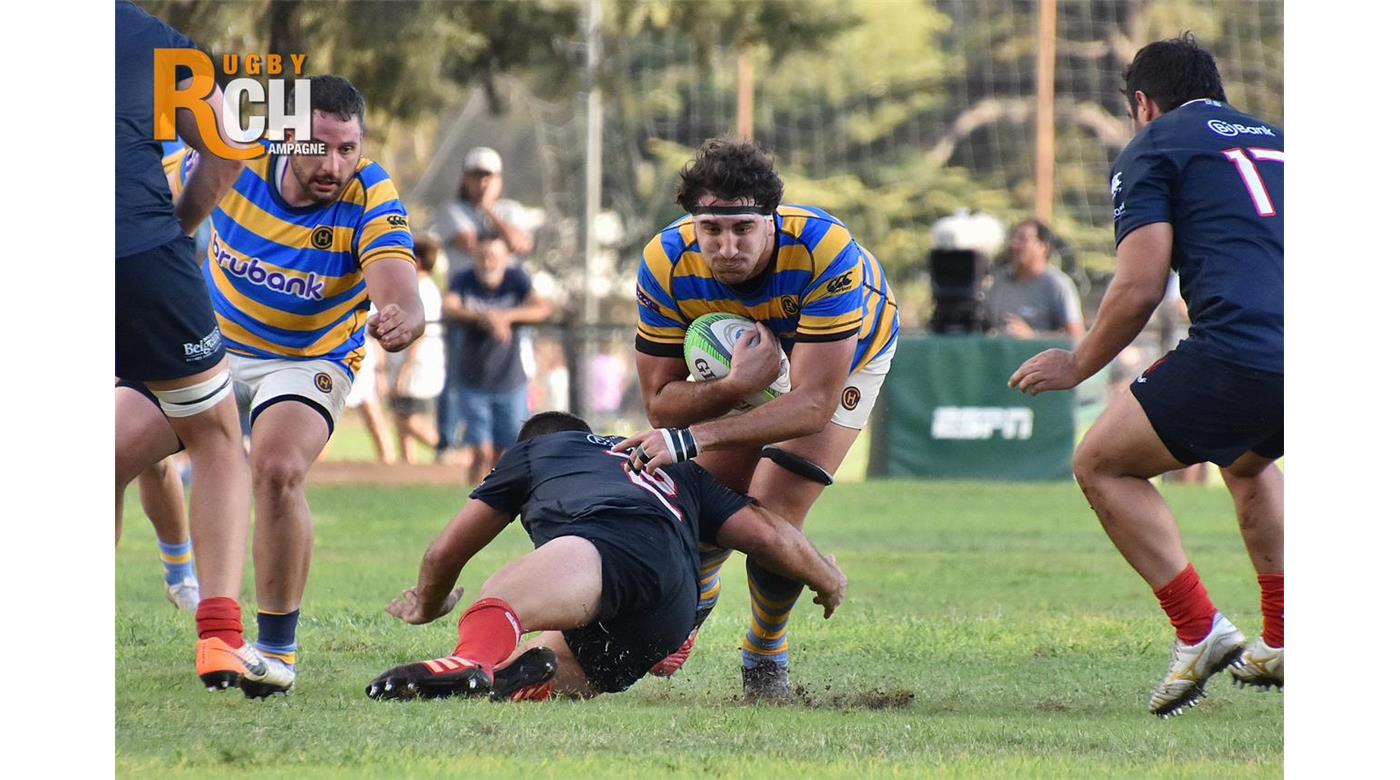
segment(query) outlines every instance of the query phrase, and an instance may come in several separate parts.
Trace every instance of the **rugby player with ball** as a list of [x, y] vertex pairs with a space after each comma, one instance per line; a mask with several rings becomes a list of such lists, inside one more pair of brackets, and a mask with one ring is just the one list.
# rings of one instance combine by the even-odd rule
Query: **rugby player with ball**
[[[646, 411], [655, 428], [619, 443], [617, 451], [635, 447], [632, 467], [650, 472], [668, 464], [694, 459], [731, 488], [752, 495], [764, 506], [799, 527], [866, 424], [895, 351], [900, 320], [881, 265], [834, 216], [811, 206], [780, 205], [784, 186], [770, 159], [751, 142], [712, 138], [681, 171], [677, 202], [688, 214], [665, 227], [645, 248], [637, 286], [639, 313], [636, 360]], [[748, 699], [790, 698], [786, 623], [803, 585], [747, 560], [752, 620], [743, 644], [743, 685]], [[701, 557], [701, 592], [696, 631], [719, 597], [719, 570], [729, 551], [706, 548]], [[696, 633], [652, 671], [663, 676], [674, 673], [690, 654]]]

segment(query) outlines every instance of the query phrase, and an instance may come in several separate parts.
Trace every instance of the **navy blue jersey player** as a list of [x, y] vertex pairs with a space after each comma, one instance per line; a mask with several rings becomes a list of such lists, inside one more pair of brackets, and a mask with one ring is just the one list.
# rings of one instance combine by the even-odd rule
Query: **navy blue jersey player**
[[[1108, 408], [1087, 434], [1074, 456], [1074, 474], [1114, 544], [1154, 591], [1177, 633], [1168, 675], [1150, 696], [1149, 709], [1159, 716], [1172, 716], [1200, 701], [1208, 677], [1228, 667], [1240, 684], [1283, 687], [1283, 479], [1274, 462], [1283, 454], [1283, 257], [1284, 161], [1282, 129], [1229, 106], [1214, 60], [1189, 36], [1152, 43], [1140, 51], [1123, 75], [1137, 134], [1115, 163], [1111, 179], [1119, 266], [1091, 330], [1074, 351], [1050, 350], [1031, 358], [1012, 375], [1010, 385], [1028, 393], [1071, 388], [1098, 371], [1134, 339], [1161, 300], [1170, 270], [1177, 270], [1192, 322], [1187, 338], [1135, 380]], [[1218, 464], [1234, 500], [1244, 541], [1259, 577], [1263, 635], [1247, 647], [1243, 635], [1217, 611], [1185, 553], [1174, 517], [1148, 478], [1204, 460]]]
[[[425, 623], [447, 614], [463, 593], [453, 587], [464, 565], [518, 515], [536, 549], [493, 574], [458, 623], [458, 645], [449, 656], [397, 666], [373, 680], [366, 691], [374, 699], [490, 694], [495, 698], [530, 699], [557, 693], [580, 696], [624, 690], [685, 641], [693, 626], [699, 590], [699, 543], [739, 549], [814, 589], [829, 618], [843, 597], [846, 580], [831, 558], [823, 558], [796, 527], [725, 487], [701, 467], [689, 462], [648, 473], [631, 469], [631, 453], [611, 451], [622, 438], [594, 435], [582, 419], [560, 412], [542, 412], [524, 423], [519, 438], [423, 557], [418, 584], [390, 604], [387, 611], [409, 623]], [[523, 632], [544, 632], [524, 647], [517, 647]]]
[[[155, 137], [155, 52], [160, 49], [196, 49], [191, 40], [129, 2], [115, 3], [115, 372], [122, 381], [115, 390], [115, 465], [118, 526], [125, 485], [184, 443], [193, 468], [189, 521], [201, 595], [196, 611], [196, 672], [209, 690], [276, 682], [284, 677], [244, 640], [238, 602], [249, 521], [250, 478], [222, 338], [195, 254], [193, 234], [241, 172], [242, 163], [202, 153], [181, 196], [172, 198], [161, 163], [162, 145]], [[191, 148], [204, 153], [208, 148], [191, 111], [183, 110], [176, 114], [176, 132]], [[216, 86], [206, 98], [211, 110], [221, 110], [224, 95]], [[176, 71], [181, 89], [190, 88], [191, 74]]]

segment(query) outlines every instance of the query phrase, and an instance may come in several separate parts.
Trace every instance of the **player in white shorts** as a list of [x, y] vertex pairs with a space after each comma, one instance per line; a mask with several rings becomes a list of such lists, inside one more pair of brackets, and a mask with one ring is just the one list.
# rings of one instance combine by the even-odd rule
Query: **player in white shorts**
[[[780, 205], [783, 185], [768, 157], [748, 142], [711, 140], [682, 172], [677, 201], [689, 214], [666, 227], [645, 248], [637, 286], [639, 320], [635, 354], [643, 397], [653, 430], [628, 439], [617, 448], [637, 447], [633, 465], [649, 470], [692, 457], [732, 489], [752, 494], [765, 506], [800, 527], [869, 418], [896, 348], [899, 320], [891, 289], [876, 258], [857, 243], [842, 222], [816, 207]], [[787, 619], [803, 585], [748, 561], [752, 619], [742, 650], [744, 691], [748, 698], [789, 697]], [[730, 374], [719, 380], [691, 383], [682, 350], [687, 325], [711, 311], [741, 314], [760, 323], [735, 346]], [[742, 400], [768, 386], [778, 376], [783, 353], [790, 357], [791, 392], [736, 416], [727, 414]], [[711, 551], [703, 556], [698, 628], [719, 595], [718, 571], [728, 551]], [[653, 671], [664, 676], [677, 670], [693, 646], [694, 636]]]

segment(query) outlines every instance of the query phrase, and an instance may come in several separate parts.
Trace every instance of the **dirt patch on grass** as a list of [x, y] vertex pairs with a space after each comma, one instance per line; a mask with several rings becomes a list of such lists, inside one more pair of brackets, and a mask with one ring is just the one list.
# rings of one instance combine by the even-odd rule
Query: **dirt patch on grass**
[[801, 706], [819, 709], [857, 709], [874, 710], [899, 709], [911, 706], [915, 698], [914, 692], [906, 689], [879, 689], [831, 692], [829, 685], [824, 691], [818, 692], [811, 691], [800, 685], [794, 689], [794, 703]]

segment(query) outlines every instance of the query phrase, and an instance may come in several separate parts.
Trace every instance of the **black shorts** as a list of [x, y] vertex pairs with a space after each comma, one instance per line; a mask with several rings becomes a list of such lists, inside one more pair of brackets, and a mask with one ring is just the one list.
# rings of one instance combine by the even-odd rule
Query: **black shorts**
[[428, 414], [431, 410], [432, 403], [431, 399], [416, 398], [405, 396], [391, 396], [389, 401], [390, 409], [394, 414], [408, 417], [418, 414]]
[[1175, 458], [1186, 465], [1209, 461], [1223, 467], [1232, 464], [1247, 451], [1272, 460], [1282, 456], [1284, 451], [1284, 375], [1250, 369], [1195, 352], [1176, 349], [1157, 361], [1131, 384], [1131, 389], [1160, 439]]
[[183, 236], [157, 248], [115, 259], [115, 374], [125, 379], [136, 381], [155, 381], [176, 379], [191, 376], [216, 366], [225, 355], [224, 344], [216, 323], [209, 292], [195, 256], [193, 238]]
[[602, 602], [598, 620], [582, 628], [563, 632], [565, 641], [574, 654], [593, 688], [602, 693], [622, 692], [644, 676], [657, 663], [682, 645], [694, 626], [698, 599], [698, 584], [693, 563], [680, 554], [656, 556], [652, 547], [617, 541], [616, 531], [592, 534], [586, 523], [571, 524], [567, 533], [590, 540], [601, 554], [603, 577]]

